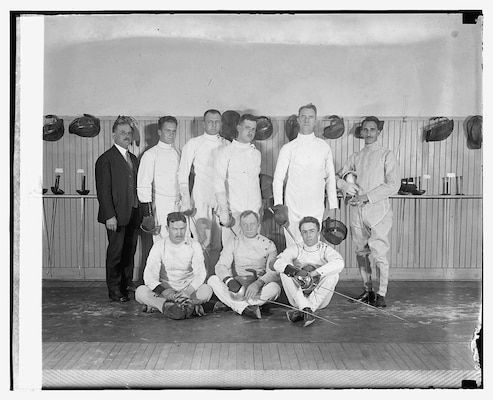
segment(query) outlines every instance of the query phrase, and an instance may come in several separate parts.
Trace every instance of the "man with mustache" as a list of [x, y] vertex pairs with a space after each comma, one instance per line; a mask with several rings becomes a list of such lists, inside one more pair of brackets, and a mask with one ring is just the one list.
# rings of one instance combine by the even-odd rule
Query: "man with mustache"
[[140, 222], [138, 210], [137, 183], [138, 158], [127, 150], [133, 140], [133, 124], [130, 117], [120, 116], [115, 120], [112, 128], [114, 145], [99, 157], [95, 166], [95, 172], [97, 196], [99, 204], [98, 221], [106, 226], [108, 241], [106, 259], [106, 280], [109, 298], [113, 301], [120, 302], [125, 302], [129, 301], [128, 291], [134, 288], [132, 281], [134, 264], [134, 257], [137, 241], [137, 230]]
[[214, 186], [218, 207], [219, 220], [222, 227], [222, 241], [223, 247], [231, 240], [240, 233], [239, 215], [246, 210], [251, 210], [260, 215], [262, 205], [259, 176], [261, 168], [261, 154], [252, 143], [256, 132], [256, 118], [250, 114], [245, 114], [240, 117], [237, 127], [238, 135], [229, 146], [222, 148], [218, 153], [215, 163], [215, 175]]
[[156, 241], [151, 248], [146, 264], [143, 277], [145, 283], [136, 289], [135, 296], [136, 301], [147, 306], [147, 310], [156, 309], [165, 316], [172, 319], [185, 319], [194, 314], [201, 316], [204, 312], [202, 305], [210, 300], [213, 292], [211, 287], [204, 283], [206, 276], [203, 253], [200, 244], [186, 235], [187, 229], [187, 222], [184, 214], [180, 212], [172, 212], [167, 217], [167, 227], [168, 235], [165, 239]]

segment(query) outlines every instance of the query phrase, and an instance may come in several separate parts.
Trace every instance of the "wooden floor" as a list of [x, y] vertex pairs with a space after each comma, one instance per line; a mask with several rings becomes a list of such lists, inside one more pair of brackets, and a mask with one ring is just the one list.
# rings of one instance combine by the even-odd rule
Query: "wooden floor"
[[[245, 343], [219, 342], [180, 342], [174, 343], [146, 342], [140, 338], [133, 341], [113, 341], [107, 337], [101, 337], [105, 341], [43, 341], [43, 388], [117, 388], [126, 387], [137, 388], [156, 387], [197, 388], [217, 387], [224, 388], [274, 388], [307, 387], [330, 388], [393, 387], [422, 387], [460, 388], [463, 380], [481, 381], [481, 375], [473, 359], [470, 344], [471, 337], [430, 337], [417, 342], [396, 331], [394, 340], [373, 341], [366, 343], [347, 335], [336, 341], [325, 342], [309, 327], [304, 329], [307, 340], [294, 342], [269, 340]], [[401, 324], [394, 324], [391, 329], [407, 329]], [[322, 329], [332, 329], [329, 324]], [[233, 315], [229, 318], [245, 318]], [[268, 321], [263, 329], [269, 329]]]

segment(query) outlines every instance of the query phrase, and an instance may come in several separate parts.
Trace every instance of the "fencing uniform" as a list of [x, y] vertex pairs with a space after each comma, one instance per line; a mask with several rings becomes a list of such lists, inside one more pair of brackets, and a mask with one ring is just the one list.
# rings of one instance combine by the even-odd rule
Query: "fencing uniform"
[[[178, 173], [178, 179], [182, 201], [185, 203], [190, 200], [189, 183], [189, 177], [190, 171], [193, 165], [195, 175], [192, 196], [193, 202], [196, 208], [195, 223], [190, 220], [188, 224], [195, 239], [201, 243], [204, 247], [209, 249], [218, 254], [221, 248], [220, 226], [213, 211], [216, 206], [216, 202], [214, 194], [214, 161], [217, 156], [219, 150], [229, 144], [227, 140], [218, 135], [209, 135], [205, 133], [200, 136], [190, 139], [183, 148]], [[212, 270], [215, 260], [206, 260], [208, 270]], [[217, 256], [211, 254], [211, 258]], [[185, 211], [183, 207], [181, 211]]]
[[[262, 203], [259, 176], [261, 168], [261, 155], [260, 151], [256, 149], [254, 145], [249, 143], [241, 143], [234, 139], [232, 144], [221, 149], [218, 153], [215, 163], [215, 171], [214, 188], [220, 212], [224, 212], [231, 211], [232, 215], [235, 220], [235, 225], [231, 228], [238, 235], [240, 231], [239, 217], [242, 212], [246, 210], [250, 210], [254, 211], [260, 215]], [[229, 228], [222, 228], [222, 240], [223, 246], [235, 236]]]
[[[330, 301], [339, 278], [339, 274], [342, 270], [344, 266], [344, 261], [341, 255], [331, 247], [320, 241], [316, 245], [308, 247], [304, 244], [301, 246], [294, 245], [286, 248], [279, 256], [277, 260], [274, 264], [274, 269], [279, 272], [284, 290], [291, 305], [300, 309], [309, 308], [314, 311], [326, 307]], [[284, 274], [283, 272], [288, 264], [293, 265], [300, 268], [308, 264], [313, 265], [321, 276], [318, 284], [312, 292], [306, 297], [302, 290], [294, 279]]]
[[165, 238], [154, 243], [149, 254], [143, 276], [144, 284], [138, 287], [135, 293], [135, 299], [140, 303], [162, 310], [165, 299], [159, 296], [165, 289], [170, 288], [180, 291], [190, 287], [193, 290], [192, 295], [202, 302], [207, 302], [212, 295], [212, 289], [205, 283], [206, 273], [204, 262], [204, 258], [200, 244], [189, 237], [179, 244], [172, 243], [169, 238]]
[[[213, 289], [215, 294], [222, 302], [230, 307], [240, 315], [248, 305], [261, 306], [268, 300], [274, 300], [279, 296], [281, 289], [278, 283], [279, 279], [278, 273], [274, 271], [271, 267], [277, 255], [277, 250], [273, 242], [260, 234], [253, 238], [248, 238], [241, 234], [225, 244], [218, 262], [215, 268], [216, 275], [210, 276], [208, 283]], [[227, 285], [223, 281], [225, 278], [239, 276], [251, 276], [254, 274], [246, 269], [254, 269], [259, 279], [265, 283], [261, 289], [259, 299], [255, 300], [238, 298], [235, 294], [229, 290]]]
[[[326, 187], [327, 187], [329, 209], [338, 208], [334, 167], [331, 149], [327, 142], [317, 137], [313, 133], [308, 135], [298, 134], [297, 138], [283, 146], [280, 151], [274, 175], [273, 186], [274, 204], [283, 204], [288, 207], [289, 223], [289, 230], [301, 244], [302, 240], [298, 225], [300, 220], [306, 216], [316, 217], [321, 225], [325, 207], [324, 203]], [[290, 235], [285, 231], [286, 247], [295, 244]], [[283, 184], [287, 176], [285, 192], [283, 197]]]
[[357, 175], [356, 183], [359, 187], [359, 195], [366, 194], [370, 201], [358, 207], [350, 207], [350, 227], [353, 241], [355, 245], [358, 264], [366, 291], [373, 291], [372, 270], [368, 256], [371, 254], [375, 268], [374, 269], [378, 289], [377, 294], [385, 297], [387, 291], [389, 272], [388, 252], [390, 247], [389, 242], [389, 235], [392, 225], [392, 213], [389, 196], [397, 193], [400, 186], [400, 180], [399, 167], [394, 153], [375, 142], [364, 146], [362, 150], [351, 155], [337, 175], [341, 178], [347, 171], [355, 171]]
[[180, 152], [174, 145], [166, 144], [159, 140], [158, 144], [147, 150], [141, 158], [137, 181], [137, 194], [141, 203], [148, 203], [152, 202], [154, 216], [155, 214], [156, 224], [161, 226], [161, 230], [159, 235], [153, 235], [154, 242], [168, 236], [166, 228], [167, 222], [167, 215], [172, 212], [178, 211], [177, 204], [179, 200], [179, 189], [177, 173], [180, 161]]

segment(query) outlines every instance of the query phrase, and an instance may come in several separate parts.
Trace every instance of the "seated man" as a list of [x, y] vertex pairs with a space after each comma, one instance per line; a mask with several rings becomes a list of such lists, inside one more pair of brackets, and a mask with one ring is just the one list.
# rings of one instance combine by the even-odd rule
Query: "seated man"
[[314, 322], [315, 318], [313, 314], [316, 310], [326, 307], [330, 301], [339, 278], [339, 274], [344, 266], [343, 258], [336, 250], [319, 240], [320, 230], [320, 224], [316, 218], [308, 216], [301, 219], [299, 227], [303, 242], [303, 246], [295, 245], [287, 247], [279, 256], [273, 268], [280, 273], [283, 287], [290, 304], [300, 310], [291, 310], [286, 313], [289, 321], [294, 322], [305, 320], [304, 327]]
[[204, 315], [202, 304], [209, 301], [212, 295], [212, 288], [204, 283], [206, 276], [204, 258], [200, 244], [185, 235], [187, 227], [186, 218], [181, 212], [173, 212], [167, 215], [167, 223], [168, 237], [162, 240], [156, 241], [151, 248], [143, 274], [144, 284], [138, 287], [135, 292], [136, 301], [147, 306], [148, 309], [155, 308], [171, 319], [184, 319], [189, 317], [193, 314]]
[[261, 318], [260, 306], [269, 300], [274, 300], [279, 296], [281, 289], [278, 283], [279, 275], [271, 267], [277, 255], [277, 250], [273, 242], [258, 233], [260, 222], [258, 214], [252, 210], [242, 211], [239, 218], [240, 230], [238, 235], [225, 244], [215, 268], [216, 275], [210, 276], [208, 283], [213, 289], [215, 294], [221, 300], [213, 307], [216, 311], [226, 308], [225, 305], [229, 306], [237, 313], [257, 319]]

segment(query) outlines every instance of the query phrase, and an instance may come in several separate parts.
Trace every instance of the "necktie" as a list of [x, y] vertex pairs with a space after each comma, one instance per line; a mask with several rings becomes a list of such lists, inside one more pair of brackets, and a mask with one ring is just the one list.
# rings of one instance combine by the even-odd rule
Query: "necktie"
[[136, 192], [134, 187], [133, 180], [133, 175], [134, 167], [132, 161], [130, 157], [130, 154], [127, 150], [126, 155], [126, 160], [131, 172], [132, 172], [131, 178], [132, 180], [131, 186], [134, 193], [134, 197], [133, 206], [134, 208], [138, 206], [138, 201]]
[[133, 164], [131, 159], [130, 156], [129, 152], [127, 150], [126, 155], [126, 159], [127, 163], [132, 171], [133, 171]]

